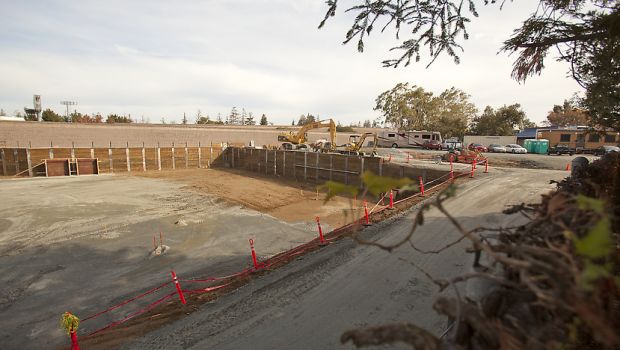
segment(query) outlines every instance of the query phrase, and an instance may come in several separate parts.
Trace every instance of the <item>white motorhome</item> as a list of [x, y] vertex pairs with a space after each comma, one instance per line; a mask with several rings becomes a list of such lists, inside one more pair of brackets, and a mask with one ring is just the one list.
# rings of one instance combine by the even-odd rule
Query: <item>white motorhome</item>
[[390, 147], [394, 148], [405, 147], [422, 147], [423, 144], [434, 140], [440, 144], [442, 143], [441, 132], [427, 131], [382, 131], [378, 133], [378, 147]]

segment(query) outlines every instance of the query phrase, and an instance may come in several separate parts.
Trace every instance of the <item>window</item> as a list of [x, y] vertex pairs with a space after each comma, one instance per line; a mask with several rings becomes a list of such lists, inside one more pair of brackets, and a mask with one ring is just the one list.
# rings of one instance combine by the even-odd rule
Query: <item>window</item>
[[598, 134], [589, 134], [588, 141], [589, 142], [600, 142], [600, 135]]
[[571, 138], [571, 134], [561, 134], [560, 137], [560, 142], [570, 142]]
[[397, 135], [393, 133], [390, 134], [388, 134], [388, 137], [393, 138]]
[[414, 138], [419, 138], [420, 135], [414, 135]]
[[431, 137], [431, 135], [425, 134], [427, 135], [422, 135], [422, 138], [425, 139], [430, 139]]
[[611, 143], [615, 142], [616, 137], [617, 136], [613, 135], [606, 134], [605, 137], [605, 142], [607, 143]]
[[583, 134], [577, 134], [576, 137], [576, 141], [579, 142], [585, 142], [585, 135]]

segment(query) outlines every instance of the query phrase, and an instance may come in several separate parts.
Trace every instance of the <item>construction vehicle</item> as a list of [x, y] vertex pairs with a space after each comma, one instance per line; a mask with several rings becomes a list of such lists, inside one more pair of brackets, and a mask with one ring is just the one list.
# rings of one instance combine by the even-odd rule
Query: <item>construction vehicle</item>
[[330, 140], [328, 141], [319, 143], [317, 142], [313, 148], [320, 151], [327, 151], [334, 150], [336, 145], [336, 123], [331, 119], [318, 121], [303, 125], [300, 130], [295, 133], [294, 132], [282, 133], [278, 136], [278, 141], [283, 142], [281, 148], [287, 150], [307, 150], [311, 147], [306, 143], [308, 140], [307, 133], [309, 130], [327, 127], [330, 134]]
[[[369, 156], [376, 156], [377, 152], [376, 150], [377, 146], [378, 138], [376, 133], [367, 132], [360, 135], [349, 135], [349, 142], [343, 146], [345, 148], [337, 150], [337, 152], [343, 154]], [[371, 152], [363, 152], [361, 151], [365, 141], [368, 136], [373, 136], [373, 147]]]

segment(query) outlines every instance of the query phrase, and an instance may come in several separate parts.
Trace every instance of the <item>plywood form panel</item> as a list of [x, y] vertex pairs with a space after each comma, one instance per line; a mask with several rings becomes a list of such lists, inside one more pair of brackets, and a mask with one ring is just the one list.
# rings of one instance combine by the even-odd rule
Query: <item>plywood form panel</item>
[[115, 173], [127, 172], [127, 161], [126, 157], [125, 148], [112, 148], [113, 165], [113, 169]]

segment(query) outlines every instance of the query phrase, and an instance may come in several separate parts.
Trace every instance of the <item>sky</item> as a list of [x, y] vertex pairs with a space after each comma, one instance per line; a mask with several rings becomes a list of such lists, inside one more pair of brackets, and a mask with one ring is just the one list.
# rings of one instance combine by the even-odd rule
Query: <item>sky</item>
[[162, 120], [180, 122], [185, 112], [189, 120], [194, 120], [198, 110], [214, 119], [220, 113], [223, 117], [230, 113], [232, 107], [242, 108], [258, 117], [264, 113], [274, 124], [289, 124], [306, 113], [334, 119], [342, 124], [379, 118], [381, 113], [373, 110], [376, 96], [403, 81], [437, 94], [453, 86], [468, 93], [481, 112], [486, 106], [498, 107], [519, 102], [530, 120], [539, 123], [545, 120], [548, 111], [582, 89], [568, 76], [568, 65], [548, 58], [543, 73], [520, 84], [510, 78], [514, 58], [499, 52], [502, 43], [536, 8], [538, 1], [522, 0], [508, 1], [500, 11], [497, 5], [479, 7], [480, 18], [473, 18], [468, 28], [470, 39], [462, 43], [461, 63], [457, 65], [446, 55], [427, 68], [428, 56], [423, 54], [422, 62], [394, 69], [382, 67], [381, 61], [398, 55], [388, 50], [398, 44], [392, 32], [373, 32], [366, 41], [364, 54], [357, 52], [355, 43], [342, 45], [345, 34], [352, 24], [352, 16], [343, 12], [347, 5], [360, 1], [342, 1], [338, 13], [321, 30], [317, 28], [327, 8], [323, 0], [201, 0], [197, 1], [121, 0], [94, 1], [30, 0], [18, 1], [0, 0], [3, 15], [0, 24], [0, 107], [10, 114], [32, 104], [32, 95], [40, 93], [43, 107], [64, 114], [63, 100], [77, 101], [75, 108], [80, 113], [122, 114], [156, 123]]

